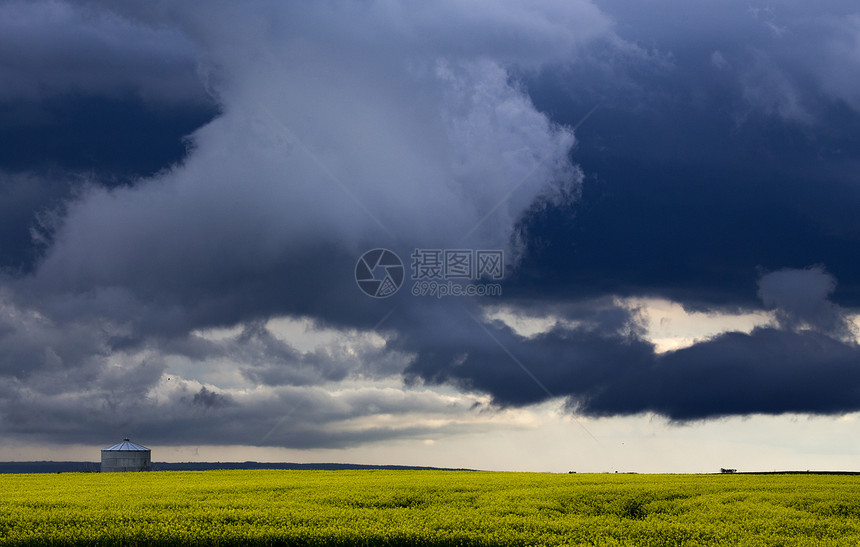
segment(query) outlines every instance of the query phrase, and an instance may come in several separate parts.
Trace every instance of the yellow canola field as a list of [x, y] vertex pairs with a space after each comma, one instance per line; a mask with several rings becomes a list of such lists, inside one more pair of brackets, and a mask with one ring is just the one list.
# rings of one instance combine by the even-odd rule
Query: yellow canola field
[[782, 475], [616, 475], [421, 471], [230, 471], [0, 475], [0, 545], [554, 545], [722, 545], [779, 546], [808, 545], [860, 545], [860, 476]]

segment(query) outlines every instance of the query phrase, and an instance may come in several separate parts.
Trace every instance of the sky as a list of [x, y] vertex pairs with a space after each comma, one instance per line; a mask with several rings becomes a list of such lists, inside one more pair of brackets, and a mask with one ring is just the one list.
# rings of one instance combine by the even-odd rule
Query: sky
[[860, 12], [853, 2], [539, 0], [246, 2], [7, 0], [0, 10], [0, 460], [98, 460], [99, 450], [127, 437], [153, 449], [153, 461], [269, 461], [389, 464], [545, 472], [685, 472], [860, 469], [860, 178]]

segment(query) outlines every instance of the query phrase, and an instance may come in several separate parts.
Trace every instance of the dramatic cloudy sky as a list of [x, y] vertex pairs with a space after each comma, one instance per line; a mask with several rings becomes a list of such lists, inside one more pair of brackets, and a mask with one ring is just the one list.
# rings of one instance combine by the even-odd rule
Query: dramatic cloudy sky
[[[329, 461], [547, 471], [685, 471], [860, 468], [860, 13], [853, 2], [517, 0], [414, 2], [176, 2], [0, 1], [0, 460], [97, 459], [99, 449], [127, 436], [152, 448], [157, 461]], [[505, 277], [497, 281], [500, 295], [443, 297], [421, 293], [414, 250], [502, 251]], [[404, 261], [405, 284], [387, 299], [366, 296], [355, 281], [358, 258], [375, 247], [389, 249]]]

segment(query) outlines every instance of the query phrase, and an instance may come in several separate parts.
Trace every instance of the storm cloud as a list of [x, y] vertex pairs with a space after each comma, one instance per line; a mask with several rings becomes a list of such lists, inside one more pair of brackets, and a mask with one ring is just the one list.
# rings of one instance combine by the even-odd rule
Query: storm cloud
[[[608, 21], [590, 3], [544, 4], [517, 21], [481, 6], [446, 5], [445, 11], [403, 10], [379, 4], [298, 7], [259, 1], [240, 10], [222, 3], [202, 14], [178, 3], [141, 11], [135, 4], [108, 10], [95, 4], [49, 3], [6, 6], [23, 26], [40, 27], [47, 37], [53, 23], [85, 29], [65, 36], [69, 53], [81, 66], [65, 74], [50, 67], [60, 59], [55, 40], [34, 48], [40, 57], [15, 73], [17, 96], [64, 93], [69, 88], [107, 96], [127, 87], [162, 101], [187, 99], [196, 92], [177, 77], [153, 88], [161, 70], [171, 66], [184, 75], [192, 71], [218, 104], [219, 115], [187, 136], [188, 155], [154, 175], [119, 186], [93, 176], [61, 204], [30, 220], [42, 247], [31, 273], [6, 276], [4, 296], [10, 319], [5, 337], [6, 377], [38, 391], [45, 410], [52, 407], [60, 385], [101, 403], [86, 404], [90, 426], [99, 422], [93, 405], [111, 413], [111, 421], [141, 410], [128, 400], [153, 397], [169, 361], [191, 363], [233, 362], [247, 380], [264, 385], [311, 385], [400, 373], [407, 363], [353, 346], [303, 352], [272, 336], [264, 324], [273, 316], [308, 317], [321, 326], [368, 329], [389, 310], [358, 292], [351, 275], [356, 259], [365, 249], [385, 245], [406, 256], [414, 246], [470, 245], [507, 250], [511, 262], [523, 251], [513, 226], [535, 202], [560, 203], [575, 197], [581, 175], [568, 155], [575, 141], [572, 132], [536, 110], [507, 67], [532, 67], [573, 54], [591, 38], [608, 32]], [[246, 401], [202, 385], [189, 399], [188, 411], [250, 412]], [[126, 30], [148, 38], [127, 49], [105, 46], [102, 58], [77, 54], [108, 43]], [[195, 331], [244, 324], [243, 332], [228, 343], [200, 340]], [[5, 414], [8, 431], [21, 431], [33, 425], [20, 404]], [[116, 74], [115, 65], [127, 57], [138, 64], [133, 77]], [[30, 315], [40, 327], [27, 332], [20, 318]], [[126, 384], [109, 379], [113, 370], [126, 375]], [[160, 47], [168, 47], [179, 60], [164, 59]], [[87, 62], [100, 68], [88, 78]]]
[[[181, 2], [6, 2], [0, 13], [0, 134], [12, 142], [0, 155], [0, 435], [43, 440], [98, 439], [129, 428], [165, 445], [186, 442], [298, 447], [339, 447], [489, 427], [486, 417], [555, 400], [573, 415], [602, 417], [656, 414], [677, 422], [754, 414], [838, 414], [860, 410], [856, 309], [860, 304], [859, 228], [856, 219], [860, 100], [855, 83], [860, 19], [850, 3], [834, 2], [827, 10], [796, 2], [773, 7], [745, 2], [704, 5], [665, 0], [646, 6], [601, 2], [286, 3], [261, 1], [208, 3], [206, 11]], [[501, 297], [440, 299], [412, 296], [408, 283], [390, 299], [367, 298], [353, 280], [357, 258], [372, 248], [390, 248], [407, 263], [414, 249], [502, 249], [507, 273]], [[760, 313], [771, 321], [745, 331], [729, 328], [670, 351], [657, 351], [635, 298], [662, 299], [705, 314]]]
[[[860, 378], [860, 348], [848, 326], [845, 312], [826, 298], [836, 287], [835, 279], [819, 267], [798, 270], [783, 270], [762, 275], [760, 295], [774, 314], [774, 325], [755, 328], [750, 332], [727, 332], [675, 351], [657, 353], [653, 345], [642, 338], [635, 310], [605, 302], [593, 302], [590, 314], [577, 310], [575, 323], [559, 321], [547, 331], [526, 337], [500, 321], [484, 326], [466, 316], [460, 323], [437, 325], [432, 338], [451, 342], [450, 347], [438, 342], [434, 347], [408, 336], [400, 341], [418, 355], [407, 372], [415, 378], [434, 383], [452, 383], [464, 389], [491, 394], [497, 406], [521, 406], [563, 396], [571, 413], [599, 417], [652, 413], [680, 422], [735, 415], [803, 413], [818, 414], [846, 413], [860, 410], [860, 394], [856, 387]], [[412, 332], [426, 332], [430, 325]], [[525, 315], [535, 312], [527, 306]], [[464, 338], [476, 341], [466, 345]]]

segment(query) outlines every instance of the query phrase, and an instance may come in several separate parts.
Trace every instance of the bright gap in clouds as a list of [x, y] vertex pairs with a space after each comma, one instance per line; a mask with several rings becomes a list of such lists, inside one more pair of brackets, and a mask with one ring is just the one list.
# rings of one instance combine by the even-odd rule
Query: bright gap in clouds
[[[771, 312], [759, 311], [742, 311], [733, 313], [722, 311], [703, 312], [687, 310], [680, 304], [667, 299], [651, 298], [617, 298], [612, 300], [612, 305], [634, 312], [638, 321], [644, 330], [642, 336], [646, 340], [654, 345], [655, 353], [663, 353], [691, 346], [725, 332], [738, 332], [749, 333], [755, 328], [773, 323], [774, 317]], [[531, 313], [527, 315], [520, 313], [514, 307], [502, 305], [488, 307], [485, 314], [488, 319], [501, 321], [521, 336], [531, 337], [548, 332], [557, 325], [572, 329], [583, 325], [582, 321], [568, 320], [558, 314], [552, 313], [541, 315]]]
[[722, 312], [701, 312], [685, 310], [679, 303], [663, 299], [645, 299], [633, 298], [624, 301], [624, 305], [639, 310], [644, 320], [646, 332], [645, 338], [654, 344], [656, 353], [662, 353], [691, 346], [696, 343], [726, 332], [740, 332], [749, 333], [756, 327], [769, 324], [774, 320], [771, 313], [760, 311], [749, 311], [736, 313]]

